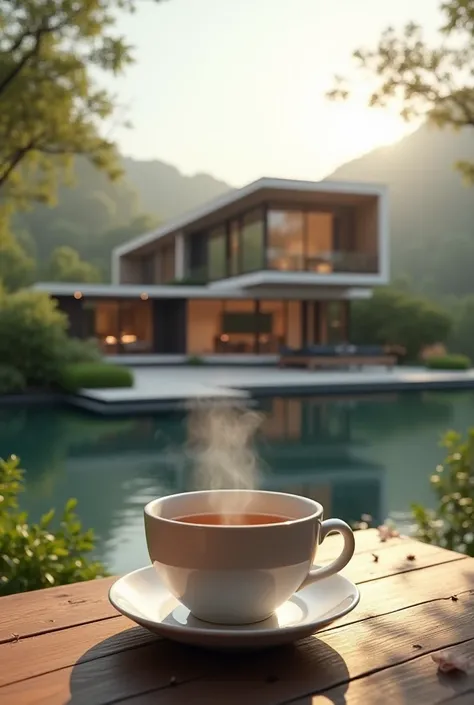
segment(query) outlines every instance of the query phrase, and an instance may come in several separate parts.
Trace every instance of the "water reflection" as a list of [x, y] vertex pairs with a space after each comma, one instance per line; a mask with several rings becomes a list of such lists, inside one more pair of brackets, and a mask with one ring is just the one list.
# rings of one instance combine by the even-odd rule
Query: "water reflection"
[[[306, 495], [323, 502], [327, 516], [334, 515], [352, 522], [368, 511], [379, 522], [391, 513], [406, 513], [412, 501], [431, 502], [428, 476], [443, 454], [438, 445], [439, 436], [450, 426], [462, 431], [474, 423], [474, 394], [466, 392], [457, 394], [441, 393], [314, 398], [273, 398], [260, 401], [265, 418], [257, 444], [265, 467], [263, 487]], [[27, 490], [23, 498], [34, 519], [53, 506], [60, 508], [71, 495], [78, 498], [80, 515], [85, 525], [94, 527], [98, 537], [97, 554], [113, 571], [122, 572], [148, 563], [143, 537], [142, 507], [148, 500], [159, 495], [192, 489], [192, 471], [184, 450], [188, 435], [186, 414], [171, 414], [132, 418], [103, 419], [65, 408], [49, 409], [0, 409], [0, 456], [16, 453], [27, 470]]]

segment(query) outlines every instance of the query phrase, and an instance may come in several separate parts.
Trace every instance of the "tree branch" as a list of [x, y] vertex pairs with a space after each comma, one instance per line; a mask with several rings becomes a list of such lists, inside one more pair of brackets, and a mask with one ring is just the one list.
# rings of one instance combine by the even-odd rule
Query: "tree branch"
[[25, 157], [34, 147], [35, 143], [35, 139], [32, 138], [25, 146], [15, 152], [8, 164], [0, 175], [0, 188], [5, 185], [10, 176], [14, 170], [21, 162]]

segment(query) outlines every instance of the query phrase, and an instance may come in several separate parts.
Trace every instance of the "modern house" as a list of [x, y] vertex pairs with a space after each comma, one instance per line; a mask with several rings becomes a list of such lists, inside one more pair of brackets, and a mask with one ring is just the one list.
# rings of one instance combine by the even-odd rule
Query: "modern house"
[[370, 296], [374, 286], [388, 283], [389, 276], [388, 196], [385, 187], [366, 183], [310, 182], [263, 178], [237, 191], [232, 191], [207, 204], [117, 248], [112, 255], [113, 283], [100, 285], [45, 283], [35, 285], [57, 299], [59, 307], [69, 316], [71, 334], [81, 338], [96, 338], [107, 355], [275, 355], [281, 346], [297, 348], [310, 344], [348, 342], [351, 301]]

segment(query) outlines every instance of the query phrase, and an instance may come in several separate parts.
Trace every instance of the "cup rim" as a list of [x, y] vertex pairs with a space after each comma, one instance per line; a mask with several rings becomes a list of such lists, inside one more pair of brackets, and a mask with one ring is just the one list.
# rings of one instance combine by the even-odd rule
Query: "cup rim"
[[[276, 529], [283, 526], [293, 525], [316, 519], [322, 519], [323, 513], [323, 507], [319, 502], [303, 496], [290, 493], [264, 490], [230, 489], [220, 489], [218, 490], [203, 490], [178, 493], [156, 498], [150, 501], [145, 505], [144, 510], [145, 515], [151, 519], [156, 520], [175, 526], [185, 527], [189, 528], [198, 527], [213, 531], [218, 530], [234, 530], [267, 528], [272, 527]], [[171, 499], [192, 496], [199, 496], [217, 493], [234, 493], [246, 493], [267, 496], [284, 496], [299, 500], [304, 504], [311, 506], [313, 508], [313, 512], [307, 516], [299, 518], [289, 519], [287, 521], [279, 523], [245, 524], [232, 525], [228, 524], [219, 524], [215, 525], [209, 524], [189, 522], [181, 522], [174, 518], [167, 518], [151, 513], [154, 507]]]

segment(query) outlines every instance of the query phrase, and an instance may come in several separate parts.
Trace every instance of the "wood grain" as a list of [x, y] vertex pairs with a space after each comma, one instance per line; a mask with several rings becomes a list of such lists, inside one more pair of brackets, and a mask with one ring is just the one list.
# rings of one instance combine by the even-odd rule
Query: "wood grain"
[[[343, 702], [347, 705], [378, 705], [382, 702], [393, 703], [412, 703], [435, 705], [441, 703], [474, 703], [474, 675], [461, 673], [441, 674], [437, 672], [437, 668], [430, 655], [426, 655], [409, 662], [370, 675], [364, 678], [354, 680], [344, 686], [327, 690], [324, 695], [317, 695], [312, 698], [311, 705], [322, 705], [329, 702]], [[474, 658], [474, 638], [449, 650], [453, 653]], [[294, 705], [308, 705], [308, 698], [295, 701]]]
[[[73, 705], [100, 705], [136, 695], [132, 702], [177, 704], [186, 702], [271, 705], [344, 684], [352, 678], [413, 659], [447, 645], [471, 639], [474, 613], [474, 596], [467, 592], [473, 587], [474, 561], [463, 559], [452, 563], [370, 582], [362, 587], [371, 589], [371, 598], [359, 615], [364, 621], [336, 627], [301, 642], [295, 647], [247, 655], [212, 654], [162, 641], [151, 642], [147, 632], [123, 633], [124, 622], [120, 619], [43, 635], [0, 647], [0, 662], [8, 674], [12, 658], [15, 662], [15, 678], [24, 679], [0, 688], [0, 703], [63, 705], [71, 695]], [[67, 667], [67, 643], [55, 642], [66, 633], [73, 644], [76, 636], [81, 646], [69, 652], [69, 657], [76, 665]], [[34, 654], [41, 651], [51, 657], [34, 664]], [[110, 635], [109, 626], [117, 626], [118, 635]], [[14, 657], [6, 658], [6, 648], [14, 649]], [[382, 616], [375, 616], [392, 608], [398, 610]], [[454, 602], [450, 596], [456, 593], [460, 596]], [[77, 663], [78, 652], [84, 655]], [[32, 675], [43, 669], [42, 675]]]
[[0, 598], [0, 642], [9, 641], [13, 638], [42, 633], [110, 617], [115, 617], [117, 613], [108, 601], [108, 590], [115, 578], [108, 578], [100, 580], [86, 582], [68, 586], [51, 588], [30, 593], [24, 593]]
[[[189, 702], [196, 702], [205, 705], [221, 702], [230, 705], [278, 705], [299, 700], [298, 705], [306, 705], [311, 703], [313, 693], [329, 692], [332, 688], [340, 700], [327, 698], [324, 702], [345, 703], [342, 697], [350, 687], [349, 682], [375, 671], [384, 673], [397, 664], [420, 660], [420, 656], [454, 643], [472, 639], [472, 628], [468, 622], [474, 618], [474, 596], [468, 596], [457, 603], [449, 602], [419, 606], [406, 610], [401, 618], [399, 613], [375, 619], [372, 624], [360, 623], [341, 630], [337, 629], [301, 642], [293, 648], [255, 655], [221, 658], [215, 665], [213, 676], [182, 684], [160, 691], [159, 700], [147, 692], [127, 701], [132, 705], [148, 705], [158, 701], [162, 705], [178, 705]], [[420, 705], [432, 705], [430, 700], [395, 700], [388, 701], [403, 705], [408, 702]], [[436, 667], [432, 664], [431, 674], [436, 677]], [[382, 698], [374, 703], [384, 702]], [[413, 647], [421, 644], [421, 649]]]

